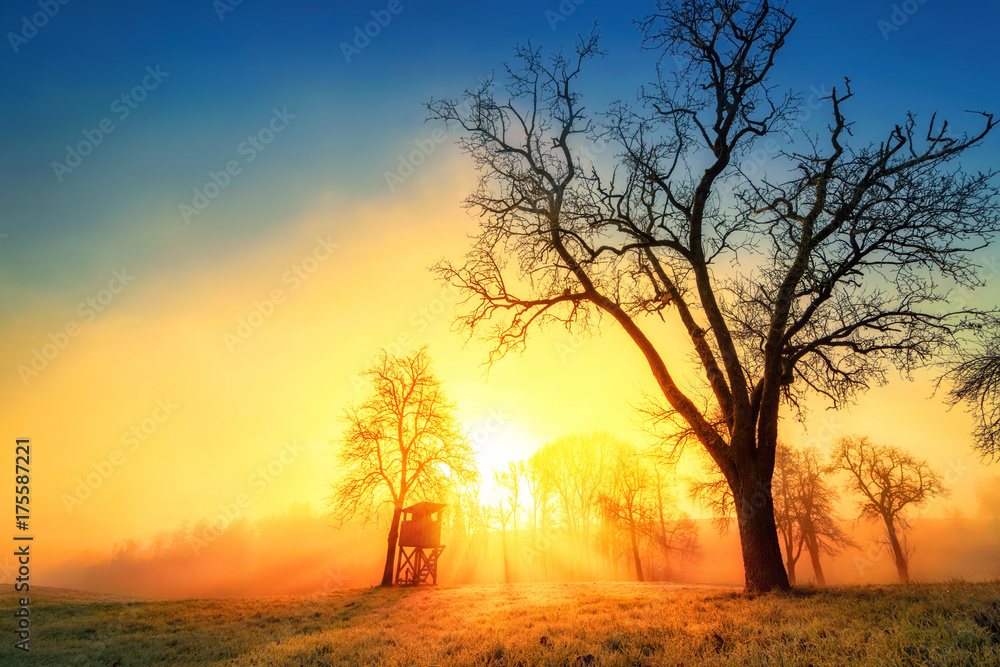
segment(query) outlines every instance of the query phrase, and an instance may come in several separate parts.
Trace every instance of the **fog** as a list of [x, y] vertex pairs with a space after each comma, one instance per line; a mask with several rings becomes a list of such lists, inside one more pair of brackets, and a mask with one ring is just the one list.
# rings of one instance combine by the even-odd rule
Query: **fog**
[[[319, 510], [297, 504], [285, 512], [252, 522], [242, 517], [224, 526], [212, 527], [206, 523], [184, 524], [144, 542], [133, 541], [117, 544], [102, 553], [65, 554], [60, 563], [38, 570], [32, 584], [158, 598], [170, 598], [315, 594], [337, 589], [375, 586], [379, 582], [385, 557], [387, 526], [379, 524], [334, 526]], [[446, 507], [439, 584], [447, 586], [475, 583], [593, 580], [636, 580], [630, 554], [595, 525], [586, 547], [557, 524], [542, 531], [528, 527], [505, 532], [462, 533]], [[981, 483], [976, 490], [978, 504], [967, 513], [946, 508], [947, 518], [915, 517], [910, 522], [911, 571], [914, 581], [982, 580], [1000, 578], [1000, 475]], [[665, 566], [660, 550], [647, 542], [640, 551], [646, 580], [742, 586], [743, 580], [738, 534], [734, 526], [720, 535], [715, 521], [697, 518], [698, 552]], [[874, 524], [845, 521], [840, 524], [859, 546], [822, 560], [828, 584], [894, 583], [895, 569], [888, 551], [879, 545], [880, 529]], [[798, 584], [810, 584], [813, 578], [807, 558], [798, 561]], [[505, 575], [504, 542], [509, 563]]]

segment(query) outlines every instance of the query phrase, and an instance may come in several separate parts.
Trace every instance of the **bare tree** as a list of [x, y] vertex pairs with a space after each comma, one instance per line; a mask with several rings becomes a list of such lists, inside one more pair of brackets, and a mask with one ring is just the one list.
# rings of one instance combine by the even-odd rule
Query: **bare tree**
[[815, 448], [798, 449], [779, 443], [776, 453], [774, 488], [776, 522], [785, 547], [786, 561], [790, 584], [795, 585], [794, 567], [803, 547], [808, 551], [817, 585], [824, 586], [826, 582], [821, 561], [821, 553], [833, 555], [854, 544], [838, 525], [838, 519], [834, 507], [837, 497], [833, 487], [825, 480], [830, 470], [824, 463], [821, 453]]
[[909, 582], [909, 556], [905, 536], [908, 526], [905, 512], [908, 508], [921, 506], [932, 498], [949, 495], [940, 475], [930, 467], [926, 461], [919, 460], [898, 447], [873, 444], [867, 437], [849, 436], [840, 440], [833, 455], [833, 466], [849, 473], [848, 488], [862, 496], [859, 502], [860, 517], [869, 520], [880, 520], [884, 523], [888, 545], [901, 583]]
[[501, 528], [502, 550], [505, 583], [510, 583], [511, 579], [510, 574], [507, 540], [508, 525], [512, 525], [516, 544], [517, 517], [521, 507], [521, 479], [516, 462], [511, 462], [507, 470], [503, 471], [495, 470], [493, 474], [497, 492], [496, 508], [496, 515]]
[[774, 501], [775, 523], [784, 548], [786, 571], [790, 585], [796, 585], [796, 565], [805, 544], [805, 539], [797, 519], [798, 507], [798, 490], [797, 485], [798, 477], [797, 462], [789, 447], [780, 442], [776, 447], [775, 465], [772, 490]]
[[[956, 133], [933, 117], [924, 128], [910, 114], [874, 143], [853, 147], [846, 105], [852, 94], [849, 83], [826, 98], [831, 121], [821, 140], [795, 122], [801, 97], [777, 91], [769, 76], [795, 22], [782, 0], [661, 0], [655, 13], [641, 21], [646, 47], [661, 57], [654, 81], [642, 89], [636, 105], [616, 104], [600, 126], [586, 115], [578, 85], [585, 62], [601, 54], [596, 36], [581, 38], [573, 54], [547, 56], [529, 45], [518, 49], [502, 88], [489, 81], [460, 101], [431, 100], [430, 117], [457, 125], [481, 175], [480, 187], [466, 202], [482, 218], [479, 235], [463, 263], [441, 262], [436, 273], [467, 296], [458, 325], [494, 344], [488, 361], [524, 348], [530, 331], [550, 324], [585, 333], [608, 317], [624, 330], [646, 360], [662, 397], [664, 415], [689, 429], [723, 475], [734, 499], [748, 591], [788, 588], [775, 527], [771, 486], [780, 410], [810, 390], [826, 395], [836, 407], [883, 379], [890, 365], [908, 371], [967, 341], [962, 336], [993, 320], [989, 312], [948, 308], [948, 286], [979, 286], [970, 252], [985, 246], [1000, 226], [994, 174], [967, 174], [954, 162], [996, 127], [992, 115], [982, 114], [982, 126], [970, 134]], [[701, 387], [681, 387], [647, 330], [668, 312], [680, 319], [702, 378]], [[775, 155], [770, 178], [743, 173], [739, 160], [759, 142], [773, 138], [789, 149]], [[618, 167], [610, 174], [588, 157], [587, 141], [600, 137], [615, 143]], [[662, 65], [667, 54], [688, 64], [674, 75]], [[708, 416], [716, 411], [722, 415], [722, 432]]]
[[836, 555], [845, 548], [857, 546], [852, 539], [840, 528], [835, 506], [838, 496], [834, 488], [827, 480], [827, 476], [832, 470], [824, 462], [821, 453], [815, 448], [792, 450], [796, 459], [795, 479], [796, 521], [809, 554], [817, 586], [825, 586], [826, 582], [821, 562], [821, 554]]
[[367, 520], [377, 519], [382, 508], [392, 508], [382, 586], [392, 586], [392, 566], [398, 539], [399, 520], [403, 506], [413, 498], [433, 499], [444, 497], [449, 486], [470, 478], [475, 472], [474, 452], [456, 417], [456, 405], [445, 396], [441, 383], [430, 368], [430, 358], [425, 347], [405, 357], [396, 357], [383, 351], [380, 359], [362, 374], [372, 383], [371, 393], [362, 403], [349, 405], [342, 417], [347, 424], [337, 451], [339, 479], [333, 484], [327, 507], [342, 523], [358, 515]]
[[653, 485], [652, 472], [647, 464], [632, 447], [624, 447], [619, 451], [614, 464], [610, 483], [607, 489], [599, 494], [598, 503], [602, 513], [614, 526], [623, 528], [627, 534], [637, 580], [643, 583], [644, 577], [640, 555], [639, 542], [644, 527], [651, 523], [651, 512], [648, 506]]
[[678, 562], [682, 567], [700, 559], [702, 552], [699, 540], [699, 528], [686, 512], [679, 511], [676, 506], [676, 501], [669, 485], [666, 472], [663, 467], [653, 466], [652, 475], [654, 495], [651, 520], [647, 524], [647, 533], [654, 544], [659, 548], [664, 564], [664, 578], [669, 581], [674, 579], [673, 563]]
[[597, 432], [588, 434], [577, 434], [561, 437], [541, 447], [533, 458], [540, 470], [544, 470], [552, 493], [563, 519], [566, 523], [571, 537], [580, 550], [589, 544], [591, 530], [597, 515], [597, 503], [600, 492], [606, 487], [614, 460], [619, 449], [626, 445], [623, 441], [605, 432]]
[[[523, 479], [530, 503], [531, 525], [531, 538], [528, 553], [537, 554], [539, 530], [539, 523], [544, 528], [551, 491], [550, 485], [544, 470], [540, 466], [540, 457], [537, 450], [528, 460], [518, 462], [518, 472]], [[544, 570], [544, 561], [540, 564]]]
[[981, 349], [961, 354], [953, 362], [942, 380], [950, 380], [951, 386], [946, 398], [953, 405], [961, 403], [965, 405], [975, 420], [974, 436], [976, 440], [976, 444], [983, 456], [995, 460], [1000, 457], [1000, 338], [993, 338], [984, 344]]

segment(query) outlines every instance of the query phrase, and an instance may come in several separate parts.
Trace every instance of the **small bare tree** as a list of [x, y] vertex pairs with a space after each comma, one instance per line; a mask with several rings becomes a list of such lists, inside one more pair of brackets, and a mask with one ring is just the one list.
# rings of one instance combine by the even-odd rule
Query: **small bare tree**
[[652, 471], [631, 445], [620, 448], [612, 467], [610, 485], [598, 495], [598, 505], [605, 518], [615, 527], [621, 529], [626, 533], [636, 574], [637, 581], [643, 582], [644, 578], [639, 546], [639, 539], [644, 532], [644, 528], [652, 523], [652, 519], [649, 504], [653, 483]]
[[873, 444], [867, 437], [849, 436], [839, 440], [833, 456], [833, 466], [850, 474], [847, 488], [862, 496], [859, 502], [860, 518], [883, 521], [886, 532], [886, 538], [901, 583], [909, 583], [909, 551], [906, 545], [906, 532], [909, 528], [905, 511], [913, 507], [919, 507], [932, 498], [950, 494], [941, 476], [924, 461], [917, 459], [898, 447]]
[[790, 585], [796, 585], [796, 565], [805, 544], [805, 539], [797, 519], [798, 507], [798, 492], [797, 483], [798, 477], [797, 462], [790, 448], [780, 442], [776, 449], [774, 477], [772, 482], [775, 522], [784, 549], [786, 571]]
[[840, 520], [835, 510], [838, 495], [827, 479], [832, 470], [825, 463], [820, 451], [815, 448], [794, 450], [797, 461], [795, 475], [796, 521], [809, 554], [817, 586], [825, 586], [826, 582], [821, 561], [821, 554], [836, 555], [846, 548], [858, 546], [838, 525]]
[[506, 470], [497, 470], [493, 472], [496, 491], [497, 495], [495, 508], [496, 516], [501, 528], [502, 552], [505, 583], [510, 583], [511, 580], [507, 542], [508, 525], [512, 527], [516, 546], [517, 520], [521, 508], [521, 477], [516, 462], [511, 462]]
[[785, 543], [787, 559], [790, 547], [797, 549], [788, 570], [790, 582], [794, 585], [794, 567], [803, 547], [807, 548], [817, 585], [824, 586], [826, 582], [821, 561], [821, 554], [835, 555], [844, 548], [855, 545], [839, 526], [834, 506], [837, 498], [834, 488], [828, 483], [827, 476], [831, 471], [817, 448], [796, 449], [779, 443], [776, 460], [775, 475], [775, 509], [776, 521]]
[[[818, 137], [795, 123], [802, 96], [780, 92], [770, 76], [795, 22], [783, 0], [659, 0], [656, 11], [640, 22], [646, 46], [659, 57], [654, 80], [641, 90], [637, 105], [616, 104], [600, 126], [587, 116], [578, 85], [585, 62], [601, 54], [596, 35], [580, 39], [574, 54], [546, 56], [531, 45], [517, 49], [517, 62], [507, 67], [505, 89], [489, 81], [460, 100], [431, 100], [429, 116], [457, 126], [482, 176], [480, 186], [466, 201], [481, 218], [481, 231], [463, 263], [439, 263], [436, 273], [468, 297], [458, 325], [494, 344], [489, 360], [524, 348], [530, 331], [549, 324], [587, 333], [605, 317], [626, 332], [646, 361], [661, 396], [664, 414], [690, 430], [724, 477], [735, 504], [748, 591], [789, 587], [775, 528], [771, 486], [780, 411], [806, 392], [820, 392], [837, 406], [884, 379], [890, 365], [907, 372], [962, 344], [964, 335], [993, 320], [989, 313], [947, 305], [949, 286], [979, 286], [971, 253], [987, 244], [1000, 227], [994, 174], [966, 174], [954, 161], [984, 140], [997, 122], [984, 112], [979, 129], [961, 135], [934, 117], [923, 127], [912, 114], [889, 125], [881, 140], [854, 147], [846, 108], [853, 94], [848, 83], [828, 95], [829, 127]], [[673, 314], [686, 330], [688, 347], [700, 373], [700, 386], [685, 387], [649, 332], [665, 314]], [[789, 148], [774, 155], [768, 176], [741, 170], [741, 158], [768, 138]], [[613, 143], [617, 165], [612, 171], [590, 157], [586, 146], [601, 138]], [[677, 73], [662, 65], [667, 54], [687, 64]], [[721, 413], [722, 430], [708, 416]]]
[[664, 563], [664, 577], [671, 582], [675, 576], [674, 563], [684, 567], [698, 561], [703, 554], [699, 538], [700, 531], [696, 522], [685, 512], [678, 509], [675, 494], [668, 478], [668, 472], [662, 467], [652, 466], [653, 488], [652, 517], [646, 524], [646, 531], [653, 543], [658, 546]]
[[449, 486], [473, 478], [475, 471], [474, 452], [456, 417], [456, 405], [446, 397], [440, 382], [431, 370], [429, 353], [425, 347], [405, 357], [396, 357], [383, 351], [380, 359], [362, 374], [372, 383], [371, 393], [365, 400], [346, 409], [343, 418], [347, 425], [338, 446], [337, 456], [339, 477], [332, 487], [327, 506], [341, 523], [359, 515], [366, 521], [376, 519], [384, 507], [392, 508], [381, 586], [391, 586], [393, 582], [393, 560], [397, 546], [400, 515], [405, 504], [415, 496], [426, 499], [444, 497]]

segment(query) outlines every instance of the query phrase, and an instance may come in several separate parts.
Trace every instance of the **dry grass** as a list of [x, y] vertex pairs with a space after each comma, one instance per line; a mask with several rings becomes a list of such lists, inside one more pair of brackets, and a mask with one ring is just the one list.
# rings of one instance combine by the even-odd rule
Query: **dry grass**
[[[730, 589], [649, 584], [556, 584], [344, 591], [313, 597], [127, 602], [114, 597], [41, 589], [32, 599], [33, 636], [30, 664], [152, 665], [157, 664], [239, 665], [570, 665], [650, 666], [655, 665], [964, 665], [1000, 665], [1000, 582], [974, 584], [957, 582], [948, 584], [843, 588], [748, 597]], [[12, 634], [6, 633], [0, 656], [1, 664], [24, 664], [12, 650]], [[0, 613], [9, 620], [12, 596], [8, 589]]]

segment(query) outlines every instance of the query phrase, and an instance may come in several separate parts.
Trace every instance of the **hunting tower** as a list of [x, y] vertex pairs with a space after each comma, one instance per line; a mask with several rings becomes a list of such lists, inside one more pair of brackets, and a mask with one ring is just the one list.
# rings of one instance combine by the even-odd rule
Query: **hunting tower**
[[437, 576], [437, 563], [444, 546], [440, 544], [441, 534], [440, 512], [446, 505], [440, 503], [420, 502], [402, 510], [401, 519], [399, 545], [395, 582], [398, 585], [436, 584]]

